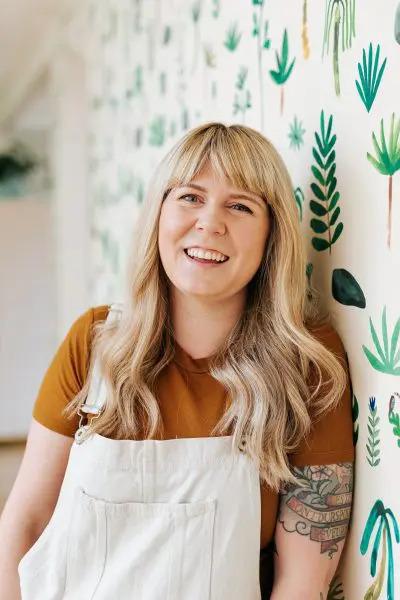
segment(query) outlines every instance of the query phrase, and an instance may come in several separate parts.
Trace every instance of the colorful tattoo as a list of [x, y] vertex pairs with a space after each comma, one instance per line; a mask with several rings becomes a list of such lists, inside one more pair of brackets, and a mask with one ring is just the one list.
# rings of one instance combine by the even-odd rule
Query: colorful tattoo
[[338, 542], [345, 539], [351, 514], [351, 509], [353, 485], [353, 462], [346, 462], [327, 465], [292, 467], [291, 471], [304, 486], [288, 483], [281, 495], [279, 520], [286, 532], [296, 532], [309, 537], [313, 541], [319, 542], [321, 546], [321, 554], [328, 552], [330, 559], [338, 550]]

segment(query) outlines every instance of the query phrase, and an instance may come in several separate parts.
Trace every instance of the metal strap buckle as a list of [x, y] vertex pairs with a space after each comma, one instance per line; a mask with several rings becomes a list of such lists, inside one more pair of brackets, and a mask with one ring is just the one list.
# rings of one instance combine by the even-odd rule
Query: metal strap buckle
[[80, 417], [79, 425], [77, 430], [75, 433], [74, 438], [76, 443], [79, 444], [86, 440], [90, 432], [91, 425], [94, 420], [99, 417], [102, 411], [100, 411], [91, 418], [90, 423], [83, 425], [83, 420], [88, 417], [87, 413], [81, 413], [82, 404], [78, 409], [77, 413]]

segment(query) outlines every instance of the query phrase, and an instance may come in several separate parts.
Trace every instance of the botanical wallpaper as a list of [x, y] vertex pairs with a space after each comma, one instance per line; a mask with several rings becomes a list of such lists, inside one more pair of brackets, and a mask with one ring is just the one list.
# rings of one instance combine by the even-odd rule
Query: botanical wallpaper
[[400, 599], [400, 504], [399, 481], [400, 436], [400, 2], [388, 0], [379, 4], [372, 0], [293, 0], [286, 2], [275, 0], [91, 0], [87, 16], [91, 42], [88, 58], [88, 82], [90, 115], [89, 174], [92, 250], [91, 296], [94, 303], [120, 301], [130, 237], [154, 167], [174, 142], [192, 127], [209, 120], [243, 123], [258, 129], [273, 141], [288, 166], [308, 257], [307, 276], [320, 291], [346, 348], [352, 380], [354, 439], [356, 446], [355, 494], [348, 542], [329, 596], [331, 600]]

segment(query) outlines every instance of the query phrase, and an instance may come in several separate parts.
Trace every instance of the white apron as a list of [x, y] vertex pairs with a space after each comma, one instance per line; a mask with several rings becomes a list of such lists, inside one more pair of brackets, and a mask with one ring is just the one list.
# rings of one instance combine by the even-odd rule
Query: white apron
[[[232, 448], [233, 436], [170, 439], [166, 440], [113, 440], [91, 432], [84, 426], [75, 436], [60, 493], [53, 515], [39, 538], [19, 562], [18, 569], [23, 600], [261, 600], [259, 579], [261, 511], [259, 469], [241, 448]], [[104, 386], [97, 367], [93, 373], [87, 400], [81, 411], [97, 413], [104, 402]], [[107, 320], [119, 315], [118, 305], [112, 305]]]

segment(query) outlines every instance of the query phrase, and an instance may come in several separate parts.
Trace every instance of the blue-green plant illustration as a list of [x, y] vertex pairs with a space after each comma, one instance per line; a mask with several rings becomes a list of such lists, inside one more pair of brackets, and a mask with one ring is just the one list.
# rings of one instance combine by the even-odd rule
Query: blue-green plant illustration
[[289, 126], [289, 132], [288, 136], [290, 141], [290, 147], [293, 148], [298, 149], [305, 143], [303, 138], [305, 130], [302, 126], [302, 122], [297, 120], [297, 116], [295, 114], [293, 122]]
[[258, 75], [259, 86], [260, 104], [261, 130], [262, 132], [264, 129], [264, 105], [263, 82], [263, 77], [262, 58], [264, 50], [269, 50], [271, 43], [268, 33], [269, 23], [267, 19], [264, 23], [263, 13], [264, 7], [264, 0], [253, 0], [253, 6], [258, 6], [259, 8], [258, 15], [256, 11], [253, 12], [253, 25], [252, 36], [257, 38], [257, 53]]
[[236, 50], [240, 41], [241, 37], [242, 34], [237, 31], [237, 23], [233, 23], [228, 30], [226, 34], [226, 38], [224, 42], [224, 46], [230, 51], [232, 51], [232, 52]]
[[280, 56], [276, 50], [275, 55], [277, 65], [276, 70], [270, 70], [269, 72], [274, 82], [280, 86], [281, 93], [280, 102], [280, 113], [283, 114], [284, 100], [284, 85], [288, 79], [293, 69], [296, 59], [294, 58], [288, 66], [289, 56], [289, 52], [288, 35], [285, 27], [282, 41], [281, 52]]
[[359, 406], [358, 401], [355, 395], [351, 389], [352, 405], [352, 410], [353, 432], [353, 444], [355, 447], [358, 441], [359, 431], [359, 425], [358, 421], [359, 413]]
[[201, 14], [201, 0], [198, 0], [192, 4], [191, 11], [191, 16], [193, 23], [194, 27], [193, 48], [193, 54], [191, 72], [192, 73], [194, 72], [197, 66], [197, 62], [198, 58], [200, 42], [200, 35], [199, 22]]
[[396, 42], [400, 44], [400, 2], [397, 7], [395, 15], [394, 28], [394, 35]]
[[164, 144], [166, 135], [166, 124], [164, 116], [160, 116], [155, 118], [150, 122], [149, 129], [149, 139], [148, 141], [151, 146], [161, 146]]
[[140, 64], [135, 67], [133, 74], [133, 82], [131, 87], [126, 90], [126, 98], [129, 99], [136, 97], [142, 94], [143, 88], [143, 68]]
[[332, 295], [335, 299], [335, 300], [344, 305], [351, 306], [355, 306], [359, 308], [366, 308], [366, 300], [362, 288], [354, 276], [347, 270], [343, 268], [338, 268], [332, 270], [332, 282], [331, 289]]
[[323, 41], [322, 58], [325, 51], [329, 55], [329, 45], [331, 34], [333, 38], [333, 49], [332, 54], [335, 91], [338, 96], [340, 94], [339, 57], [339, 45], [341, 39], [341, 48], [342, 52], [351, 47], [353, 37], [355, 36], [355, 0], [327, 0]]
[[17, 141], [7, 150], [0, 154], [0, 200], [2, 197], [7, 199], [21, 197], [29, 191], [29, 185], [27, 185], [28, 177], [39, 165], [39, 160], [29, 148]]
[[397, 391], [390, 397], [388, 417], [389, 422], [393, 427], [393, 433], [397, 439], [397, 444], [400, 449], [400, 413], [395, 412], [395, 396], [400, 399], [400, 395]]
[[233, 115], [236, 115], [237, 113], [241, 113], [244, 124], [245, 121], [245, 114], [248, 109], [252, 106], [251, 101], [251, 95], [250, 91], [248, 87], [246, 87], [246, 82], [248, 71], [246, 67], [242, 66], [240, 68], [235, 86], [237, 90], [235, 94], [233, 106]]
[[400, 321], [399, 317], [394, 328], [389, 342], [387, 326], [386, 309], [385, 304], [382, 315], [382, 337], [383, 349], [370, 316], [369, 320], [371, 335], [377, 354], [373, 354], [364, 344], [362, 347], [367, 358], [373, 368], [380, 372], [392, 375], [400, 376], [400, 349], [399, 345]]
[[338, 575], [336, 574], [333, 579], [330, 585], [326, 600], [345, 600], [342, 584], [340, 580]]
[[387, 245], [390, 250], [391, 243], [391, 232], [392, 210], [392, 190], [393, 184], [392, 180], [393, 176], [400, 168], [400, 142], [399, 138], [400, 132], [400, 118], [395, 123], [395, 114], [392, 112], [392, 116], [388, 143], [386, 142], [383, 121], [381, 118], [381, 147], [379, 146], [374, 132], [372, 135], [373, 143], [376, 154], [376, 158], [367, 152], [367, 158], [378, 171], [380, 173], [389, 177], [388, 188], [388, 209], [387, 232]]
[[212, 15], [214, 19], [218, 18], [220, 11], [220, 0], [212, 0]]
[[297, 208], [298, 208], [299, 216], [299, 220], [302, 221], [303, 211], [304, 198], [304, 194], [300, 187], [296, 187], [294, 191], [294, 196]]
[[[315, 198], [310, 201], [310, 209], [318, 218], [311, 219], [310, 224], [313, 231], [321, 237], [312, 237], [311, 242], [315, 250], [322, 251], [329, 249], [329, 254], [333, 244], [337, 241], [343, 230], [343, 223], [339, 222], [335, 227], [340, 213], [339, 201], [340, 195], [336, 189], [337, 181], [335, 176], [336, 166], [335, 160], [336, 156], [334, 148], [336, 141], [336, 135], [331, 133], [333, 120], [332, 114], [329, 118], [327, 130], [325, 127], [325, 118], [323, 109], [320, 116], [320, 135], [315, 131], [316, 146], [313, 147], [313, 154], [316, 164], [312, 165], [311, 169], [316, 181], [310, 185]], [[321, 236], [326, 235], [328, 239]]]
[[363, 51], [362, 64], [358, 62], [358, 70], [360, 81], [355, 80], [357, 90], [361, 99], [367, 110], [369, 113], [375, 99], [382, 77], [387, 61], [386, 57], [380, 66], [379, 65], [380, 46], [378, 43], [375, 57], [372, 46], [370, 42], [368, 53], [368, 63], [365, 48]]
[[308, 60], [310, 54], [309, 41], [308, 35], [307, 14], [307, 0], [303, 0], [302, 22], [302, 26], [301, 37], [302, 41], [303, 57]]
[[162, 45], [166, 46], [167, 45], [170, 43], [172, 36], [172, 30], [170, 25], [166, 25], [163, 30], [162, 41]]
[[364, 600], [377, 600], [381, 597], [386, 571], [386, 563], [388, 560], [387, 573], [387, 589], [386, 587], [387, 600], [394, 600], [394, 573], [393, 550], [393, 543], [391, 525], [393, 529], [395, 542], [400, 543], [400, 537], [398, 523], [391, 509], [385, 507], [382, 501], [377, 499], [371, 510], [365, 526], [360, 545], [360, 553], [365, 556], [372, 538], [375, 527], [377, 525], [376, 534], [372, 546], [370, 565], [370, 574], [374, 578], [377, 572], [377, 562], [379, 549], [381, 548], [381, 557], [378, 574], [376, 578], [366, 592], [364, 596]]
[[379, 435], [380, 431], [378, 427], [380, 418], [377, 414], [377, 406], [375, 397], [369, 397], [369, 412], [367, 428], [368, 428], [368, 440], [366, 445], [367, 453], [367, 460], [372, 468], [380, 464], [380, 451], [379, 447], [380, 441]]

